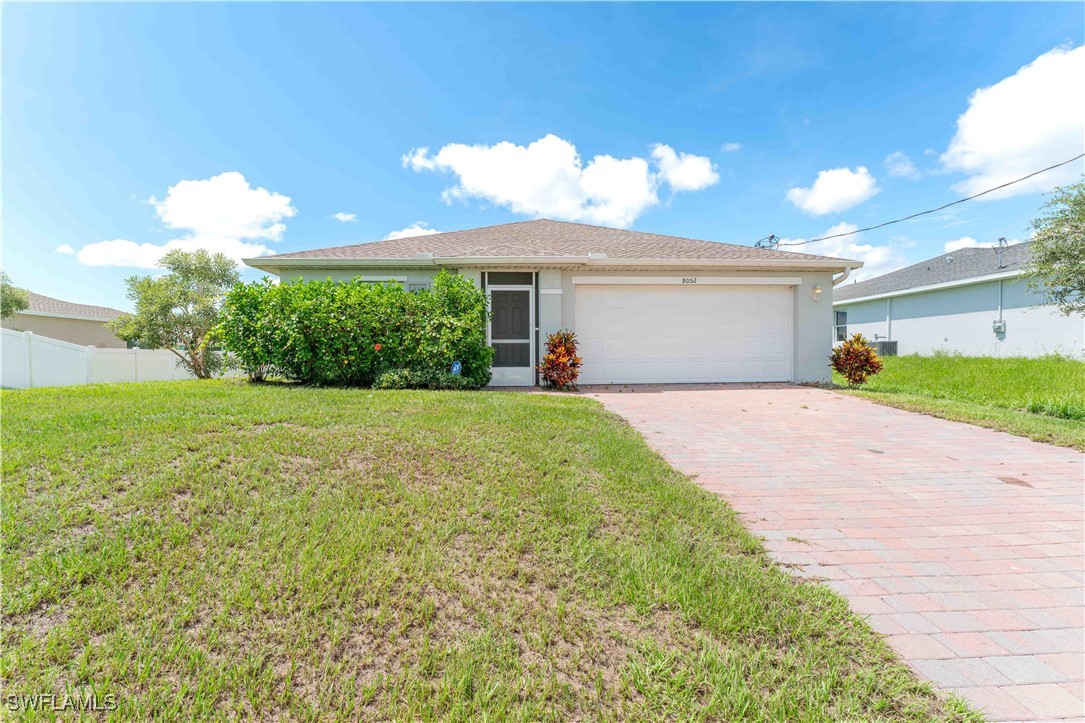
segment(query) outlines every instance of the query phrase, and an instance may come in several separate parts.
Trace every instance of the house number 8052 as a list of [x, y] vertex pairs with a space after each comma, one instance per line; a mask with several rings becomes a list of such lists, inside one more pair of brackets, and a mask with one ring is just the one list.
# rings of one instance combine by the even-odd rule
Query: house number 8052
[[686, 277], [688, 278], [682, 278], [682, 284], [696, 284], [697, 282], [697, 278], [693, 277], [692, 278]]

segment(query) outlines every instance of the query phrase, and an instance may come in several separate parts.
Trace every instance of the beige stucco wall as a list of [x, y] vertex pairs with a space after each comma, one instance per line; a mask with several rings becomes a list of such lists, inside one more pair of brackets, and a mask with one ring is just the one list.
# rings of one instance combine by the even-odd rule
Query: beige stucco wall
[[[793, 374], [795, 382], [821, 382], [830, 380], [828, 358], [831, 352], [832, 298], [832, 272], [708, 271], [685, 271], [680, 269], [661, 271], [627, 271], [619, 269], [566, 270], [544, 269], [539, 271], [539, 312], [537, 322], [539, 329], [540, 347], [548, 334], [560, 329], [576, 330], [574, 276], [683, 277], [800, 277], [801, 285], [794, 287]], [[407, 283], [428, 283], [438, 271], [432, 268], [425, 268], [368, 270], [358, 269], [318, 269], [293, 271], [283, 279], [329, 279], [346, 281], [358, 276], [366, 280], [397, 280]], [[466, 269], [461, 272], [477, 285], [481, 283], [481, 270]], [[813, 301], [813, 288], [820, 285], [823, 290], [819, 301]]]
[[127, 348], [126, 342], [118, 338], [100, 321], [21, 313], [17, 313], [2, 321], [2, 327], [22, 331], [29, 331], [38, 335], [85, 346], [94, 346], [98, 348]]

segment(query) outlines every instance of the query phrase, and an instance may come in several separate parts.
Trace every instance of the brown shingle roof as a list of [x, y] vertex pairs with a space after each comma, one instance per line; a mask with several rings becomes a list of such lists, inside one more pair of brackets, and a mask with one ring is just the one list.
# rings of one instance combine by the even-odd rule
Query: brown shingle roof
[[121, 316], [124, 312], [109, 307], [80, 304], [66, 301], [42, 295], [28, 291], [29, 301], [29, 308], [25, 311], [49, 315], [73, 316], [97, 319], [108, 321]]
[[279, 259], [412, 259], [418, 254], [433, 252], [438, 258], [472, 257], [585, 257], [590, 253], [601, 253], [612, 259], [691, 259], [805, 261], [824, 261], [827, 257], [582, 224], [541, 219], [422, 236], [295, 252], [260, 258], [258, 262], [272, 262]]

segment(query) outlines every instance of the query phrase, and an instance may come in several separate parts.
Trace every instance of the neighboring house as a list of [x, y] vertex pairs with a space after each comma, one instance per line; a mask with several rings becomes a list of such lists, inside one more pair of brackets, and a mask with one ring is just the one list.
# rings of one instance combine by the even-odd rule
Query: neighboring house
[[85, 346], [94, 346], [100, 348], [127, 348], [127, 343], [117, 337], [105, 326], [105, 322], [115, 319], [125, 312], [107, 307], [79, 304], [28, 292], [30, 307], [3, 320], [3, 328], [32, 332], [38, 335]]
[[834, 295], [835, 324], [834, 338], [837, 342], [858, 331], [871, 340], [898, 341], [898, 354], [928, 354], [943, 352], [982, 356], [1036, 356], [1053, 353], [1081, 356], [1085, 343], [1085, 317], [1063, 315], [1054, 307], [1045, 305], [1043, 295], [1029, 289], [1022, 270], [1027, 263], [1030, 243], [1022, 243], [999, 250], [992, 248], [964, 248], [869, 280], [837, 286]]
[[829, 377], [827, 359], [832, 346], [825, 332], [831, 325], [833, 276], [861, 266], [862, 262], [548, 220], [536, 220], [460, 231], [246, 259], [248, 265], [276, 274], [284, 281], [322, 279], [402, 282], [410, 291], [427, 287], [440, 268], [461, 272], [487, 291], [491, 306], [490, 339], [496, 351], [492, 384], [500, 386], [537, 384], [536, 365], [547, 334], [569, 328], [577, 334], [584, 363], [580, 383], [635, 383], [777, 381], [826, 381]]

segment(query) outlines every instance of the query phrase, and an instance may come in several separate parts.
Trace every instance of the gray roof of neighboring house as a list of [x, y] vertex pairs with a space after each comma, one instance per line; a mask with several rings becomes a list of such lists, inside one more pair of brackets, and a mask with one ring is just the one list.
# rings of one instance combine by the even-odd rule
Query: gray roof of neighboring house
[[476, 257], [587, 257], [589, 253], [604, 254], [611, 259], [685, 259], [793, 261], [827, 261], [827, 257], [582, 224], [541, 219], [436, 234], [280, 254], [251, 260], [255, 263], [273, 262], [280, 259], [413, 259], [418, 254], [432, 253], [438, 258]]
[[875, 278], [836, 287], [833, 292], [834, 302], [897, 292], [937, 284], [971, 279], [1004, 272], [1021, 271], [1028, 259], [1030, 241], [1006, 247], [1002, 255], [1003, 267], [999, 268], [999, 257], [994, 248], [963, 248]]
[[96, 319], [107, 321], [114, 319], [125, 313], [119, 310], [108, 307], [74, 303], [46, 296], [28, 291], [29, 305], [26, 311], [45, 315], [69, 316]]

